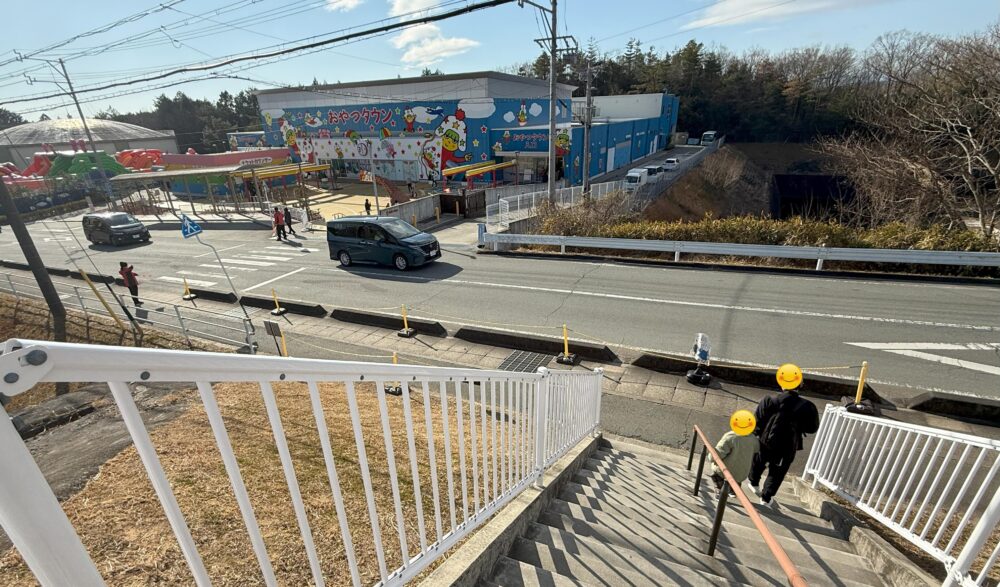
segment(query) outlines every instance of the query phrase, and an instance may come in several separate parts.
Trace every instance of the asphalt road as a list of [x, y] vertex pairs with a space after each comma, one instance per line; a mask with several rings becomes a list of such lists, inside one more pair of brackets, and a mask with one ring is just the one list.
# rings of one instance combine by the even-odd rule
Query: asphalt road
[[[1000, 398], [1000, 287], [836, 278], [565, 260], [476, 255], [473, 243], [476, 226], [464, 225], [440, 233], [445, 256], [430, 266], [403, 273], [387, 268], [357, 266], [346, 269], [330, 260], [321, 231], [307, 234], [288, 244], [273, 241], [267, 229], [206, 229], [203, 239], [217, 248], [240, 291], [268, 296], [272, 287], [283, 297], [320, 302], [327, 306], [392, 310], [406, 303], [411, 314], [453, 324], [471, 324], [556, 336], [565, 321], [577, 336], [635, 348], [687, 354], [698, 331], [710, 335], [713, 357], [752, 364], [773, 365], [792, 360], [807, 369], [871, 363], [871, 379], [880, 383], [919, 389], [937, 389]], [[32, 224], [31, 231], [47, 266], [73, 268], [72, 260], [92, 271], [88, 257], [105, 273], [116, 274], [120, 259], [134, 264], [147, 294], [179, 299], [183, 276], [193, 285], [227, 290], [226, 280], [212, 252], [192, 239], [184, 240], [177, 229], [154, 229], [151, 244], [119, 249], [86, 243], [82, 251], [72, 237], [83, 238], [77, 223]], [[0, 258], [23, 260], [12, 233], [0, 233]], [[830, 375], [857, 373], [833, 370]]]

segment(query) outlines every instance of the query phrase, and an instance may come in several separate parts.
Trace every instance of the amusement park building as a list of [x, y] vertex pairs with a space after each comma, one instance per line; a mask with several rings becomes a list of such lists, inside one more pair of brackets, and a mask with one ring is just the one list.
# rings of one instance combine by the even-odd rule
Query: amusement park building
[[[549, 107], [547, 81], [493, 72], [470, 73], [257, 91], [264, 132], [263, 141], [268, 147], [287, 146], [305, 162], [331, 163], [350, 175], [373, 165], [378, 175], [401, 182], [440, 178], [442, 169], [475, 163], [517, 161], [518, 181], [539, 181], [547, 166]], [[678, 98], [668, 94], [648, 94], [617, 97], [607, 104], [609, 114], [595, 118], [591, 136], [590, 176], [595, 176], [617, 169], [667, 146], [676, 125]], [[557, 175], [578, 184], [583, 178], [583, 131], [572, 96], [575, 86], [557, 85], [556, 124]], [[504, 169], [502, 180], [513, 180], [514, 169]]]
[[[73, 145], [86, 140], [87, 134], [80, 119], [54, 119], [19, 125], [0, 131], [0, 162], [9, 161], [20, 167], [30, 164], [35, 153], [43, 151], [43, 145], [50, 145], [57, 151], [73, 151]], [[158, 149], [164, 152], [176, 153], [178, 149], [173, 131], [153, 130], [127, 123], [98, 119], [88, 119], [88, 125], [94, 140], [96, 149], [113, 155], [119, 151], [130, 149]]]

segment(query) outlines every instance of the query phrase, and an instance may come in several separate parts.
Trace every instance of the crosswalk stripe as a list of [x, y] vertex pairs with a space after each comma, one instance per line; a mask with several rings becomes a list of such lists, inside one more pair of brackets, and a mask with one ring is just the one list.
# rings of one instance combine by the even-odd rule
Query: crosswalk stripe
[[[188, 279], [187, 282], [190, 285], [205, 287], [213, 286], [217, 282], [212, 282], [200, 280], [192, 279]], [[167, 276], [160, 276], [156, 278], [158, 280], [181, 284], [184, 283], [184, 279], [179, 277]]]
[[262, 255], [241, 255], [240, 258], [243, 259], [248, 259], [263, 260], [285, 262], [291, 260], [291, 257], [281, 257]]
[[222, 259], [223, 262], [228, 263], [240, 265], [245, 265], [261, 267], [269, 267], [274, 265], [274, 263], [261, 261], [256, 261], [237, 259]]
[[191, 275], [221, 279], [225, 279], [225, 275], [219, 274], [198, 272], [182, 270], [177, 272], [177, 274], [184, 275]]
[[[256, 268], [240, 267], [228, 267], [228, 270], [253, 272], [258, 270]], [[203, 267], [215, 269], [219, 268], [217, 264], [200, 264], [199, 267]]]

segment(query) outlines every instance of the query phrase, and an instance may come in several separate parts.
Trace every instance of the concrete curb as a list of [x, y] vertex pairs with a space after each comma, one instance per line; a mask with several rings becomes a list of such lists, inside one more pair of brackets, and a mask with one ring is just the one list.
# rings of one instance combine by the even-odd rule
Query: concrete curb
[[50, 275], [54, 275], [60, 277], [68, 277], [72, 276], [75, 272], [69, 269], [62, 268], [58, 268], [46, 267], [46, 270]]
[[[327, 314], [327, 310], [320, 304], [289, 299], [279, 298], [279, 304], [290, 313], [314, 317], [323, 317]], [[258, 308], [273, 310], [275, 306], [273, 298], [268, 296], [260, 296], [244, 295], [239, 299], [243, 305]]]
[[[775, 372], [721, 363], [712, 363], [707, 369], [711, 374], [727, 381], [763, 388], [776, 388]], [[839, 399], [844, 396], [854, 397], [856, 390], [856, 383], [818, 375], [806, 374], [802, 388], [804, 392]], [[673, 356], [648, 353], [644, 353], [631, 364], [634, 366], [665, 373], [682, 374], [698, 366], [694, 361], [684, 358]], [[867, 382], [862, 396], [874, 403], [886, 403]]]
[[[112, 284], [116, 282], [116, 279], [110, 276], [104, 275], [99, 275], [87, 272], [86, 274], [90, 280], [96, 283]], [[69, 276], [71, 278], [83, 281], [83, 279], [78, 272], [71, 272]]]
[[[358, 310], [340, 309], [335, 309], [330, 314], [331, 318], [344, 322], [373, 326], [395, 330], [403, 330], [403, 321], [400, 315], [378, 313]], [[447, 331], [439, 322], [408, 318], [408, 326], [421, 334], [437, 337], [447, 337]]]
[[3, 266], [8, 268], [22, 270], [26, 271], [30, 271], [30, 267], [25, 263], [7, 260], [0, 261]]
[[834, 502], [821, 492], [814, 489], [800, 477], [793, 477], [793, 490], [802, 503], [814, 514], [832, 523], [835, 529], [855, 547], [857, 554], [869, 562], [870, 568], [892, 587], [906, 587], [921, 586], [932, 587], [940, 585], [940, 580], [934, 578], [859, 520], [846, 508]]
[[529, 526], [558, 494], [591, 454], [597, 449], [600, 436], [583, 439], [543, 474], [543, 489], [527, 488], [497, 513], [489, 522], [472, 533], [462, 546], [455, 551], [436, 569], [420, 583], [420, 587], [437, 587], [443, 585], [454, 587], [472, 587], [489, 578], [497, 562], [507, 555], [516, 539], [524, 534]]
[[[479, 344], [518, 350], [523, 350], [549, 354], [558, 354], [563, 352], [563, 342], [561, 338], [529, 335], [498, 331], [466, 326], [462, 326], [452, 335], [456, 338]], [[570, 339], [569, 344], [570, 352], [576, 354], [582, 358], [605, 363], [612, 363], [618, 360], [617, 356], [608, 346]]]
[[225, 292], [200, 288], [189, 287], [190, 292], [195, 294], [200, 298], [228, 303], [237, 303], [238, 299], [236, 295], [232, 291]]
[[749, 265], [732, 265], [721, 263], [691, 262], [656, 259], [580, 253], [566, 253], [530, 251], [493, 251], [486, 249], [478, 249], [479, 254], [515, 257], [594, 261], [696, 270], [745, 272], [803, 276], [893, 281], [937, 283], [956, 285], [974, 285], [990, 287], [1000, 287], [1000, 279], [986, 277], [982, 278], [923, 274], [826, 270], [816, 271], [811, 269]]
[[978, 421], [988, 425], [995, 426], [1000, 419], [1000, 400], [933, 391], [921, 394], [907, 400], [904, 407], [922, 412], [946, 415], [962, 419]]

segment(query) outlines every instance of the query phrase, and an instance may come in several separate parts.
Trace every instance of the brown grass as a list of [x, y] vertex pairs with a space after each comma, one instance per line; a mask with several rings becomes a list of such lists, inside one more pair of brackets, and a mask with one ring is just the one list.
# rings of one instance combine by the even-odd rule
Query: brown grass
[[[107, 462], [85, 488], [62, 504], [107, 583], [115, 585], [191, 584], [192, 578], [133, 447]], [[208, 423], [199, 401], [186, 414], [152, 433], [153, 442], [215, 585], [262, 585], [262, 579]], [[254, 384], [216, 384], [218, 402], [280, 584], [303, 585], [311, 583], [310, 570], [258, 385]], [[321, 564], [327, 584], [349, 584], [350, 577], [307, 389], [304, 383], [278, 383], [273, 386]], [[344, 384], [330, 383], [319, 386], [347, 511], [347, 517], [364, 584], [376, 582], [379, 576]], [[356, 389], [365, 447], [371, 472], [380, 529], [390, 571], [402, 563], [379, 409], [373, 383], [358, 383]], [[388, 413], [406, 525], [406, 537], [411, 558], [419, 549], [416, 512], [401, 397], [388, 396]], [[419, 475], [428, 543], [436, 539], [422, 395], [415, 386], [411, 392]], [[430, 398], [444, 532], [450, 529], [440, 407], [436, 386], [432, 386]], [[13, 549], [0, 557], [0, 585], [32, 585], [35, 580]], [[449, 401], [458, 523], [462, 518], [454, 396]], [[463, 441], [469, 459], [468, 405], [465, 401], [466, 437]], [[469, 492], [472, 486], [470, 463]]]
[[[0, 294], [0, 341], [15, 338], [35, 340], [52, 340], [52, 321], [50, 312], [43, 301], [20, 298], [7, 294]], [[135, 342], [131, 332], [123, 332], [111, 318], [91, 312], [86, 313], [67, 308], [67, 342], [120, 346], [134, 346]], [[204, 350], [218, 352], [231, 352], [230, 348], [208, 341], [191, 338], [191, 346], [181, 335], [145, 327], [142, 347], [153, 348]], [[31, 390], [13, 397], [6, 408], [12, 414], [28, 406], [40, 403], [55, 396], [55, 384], [39, 384]]]

